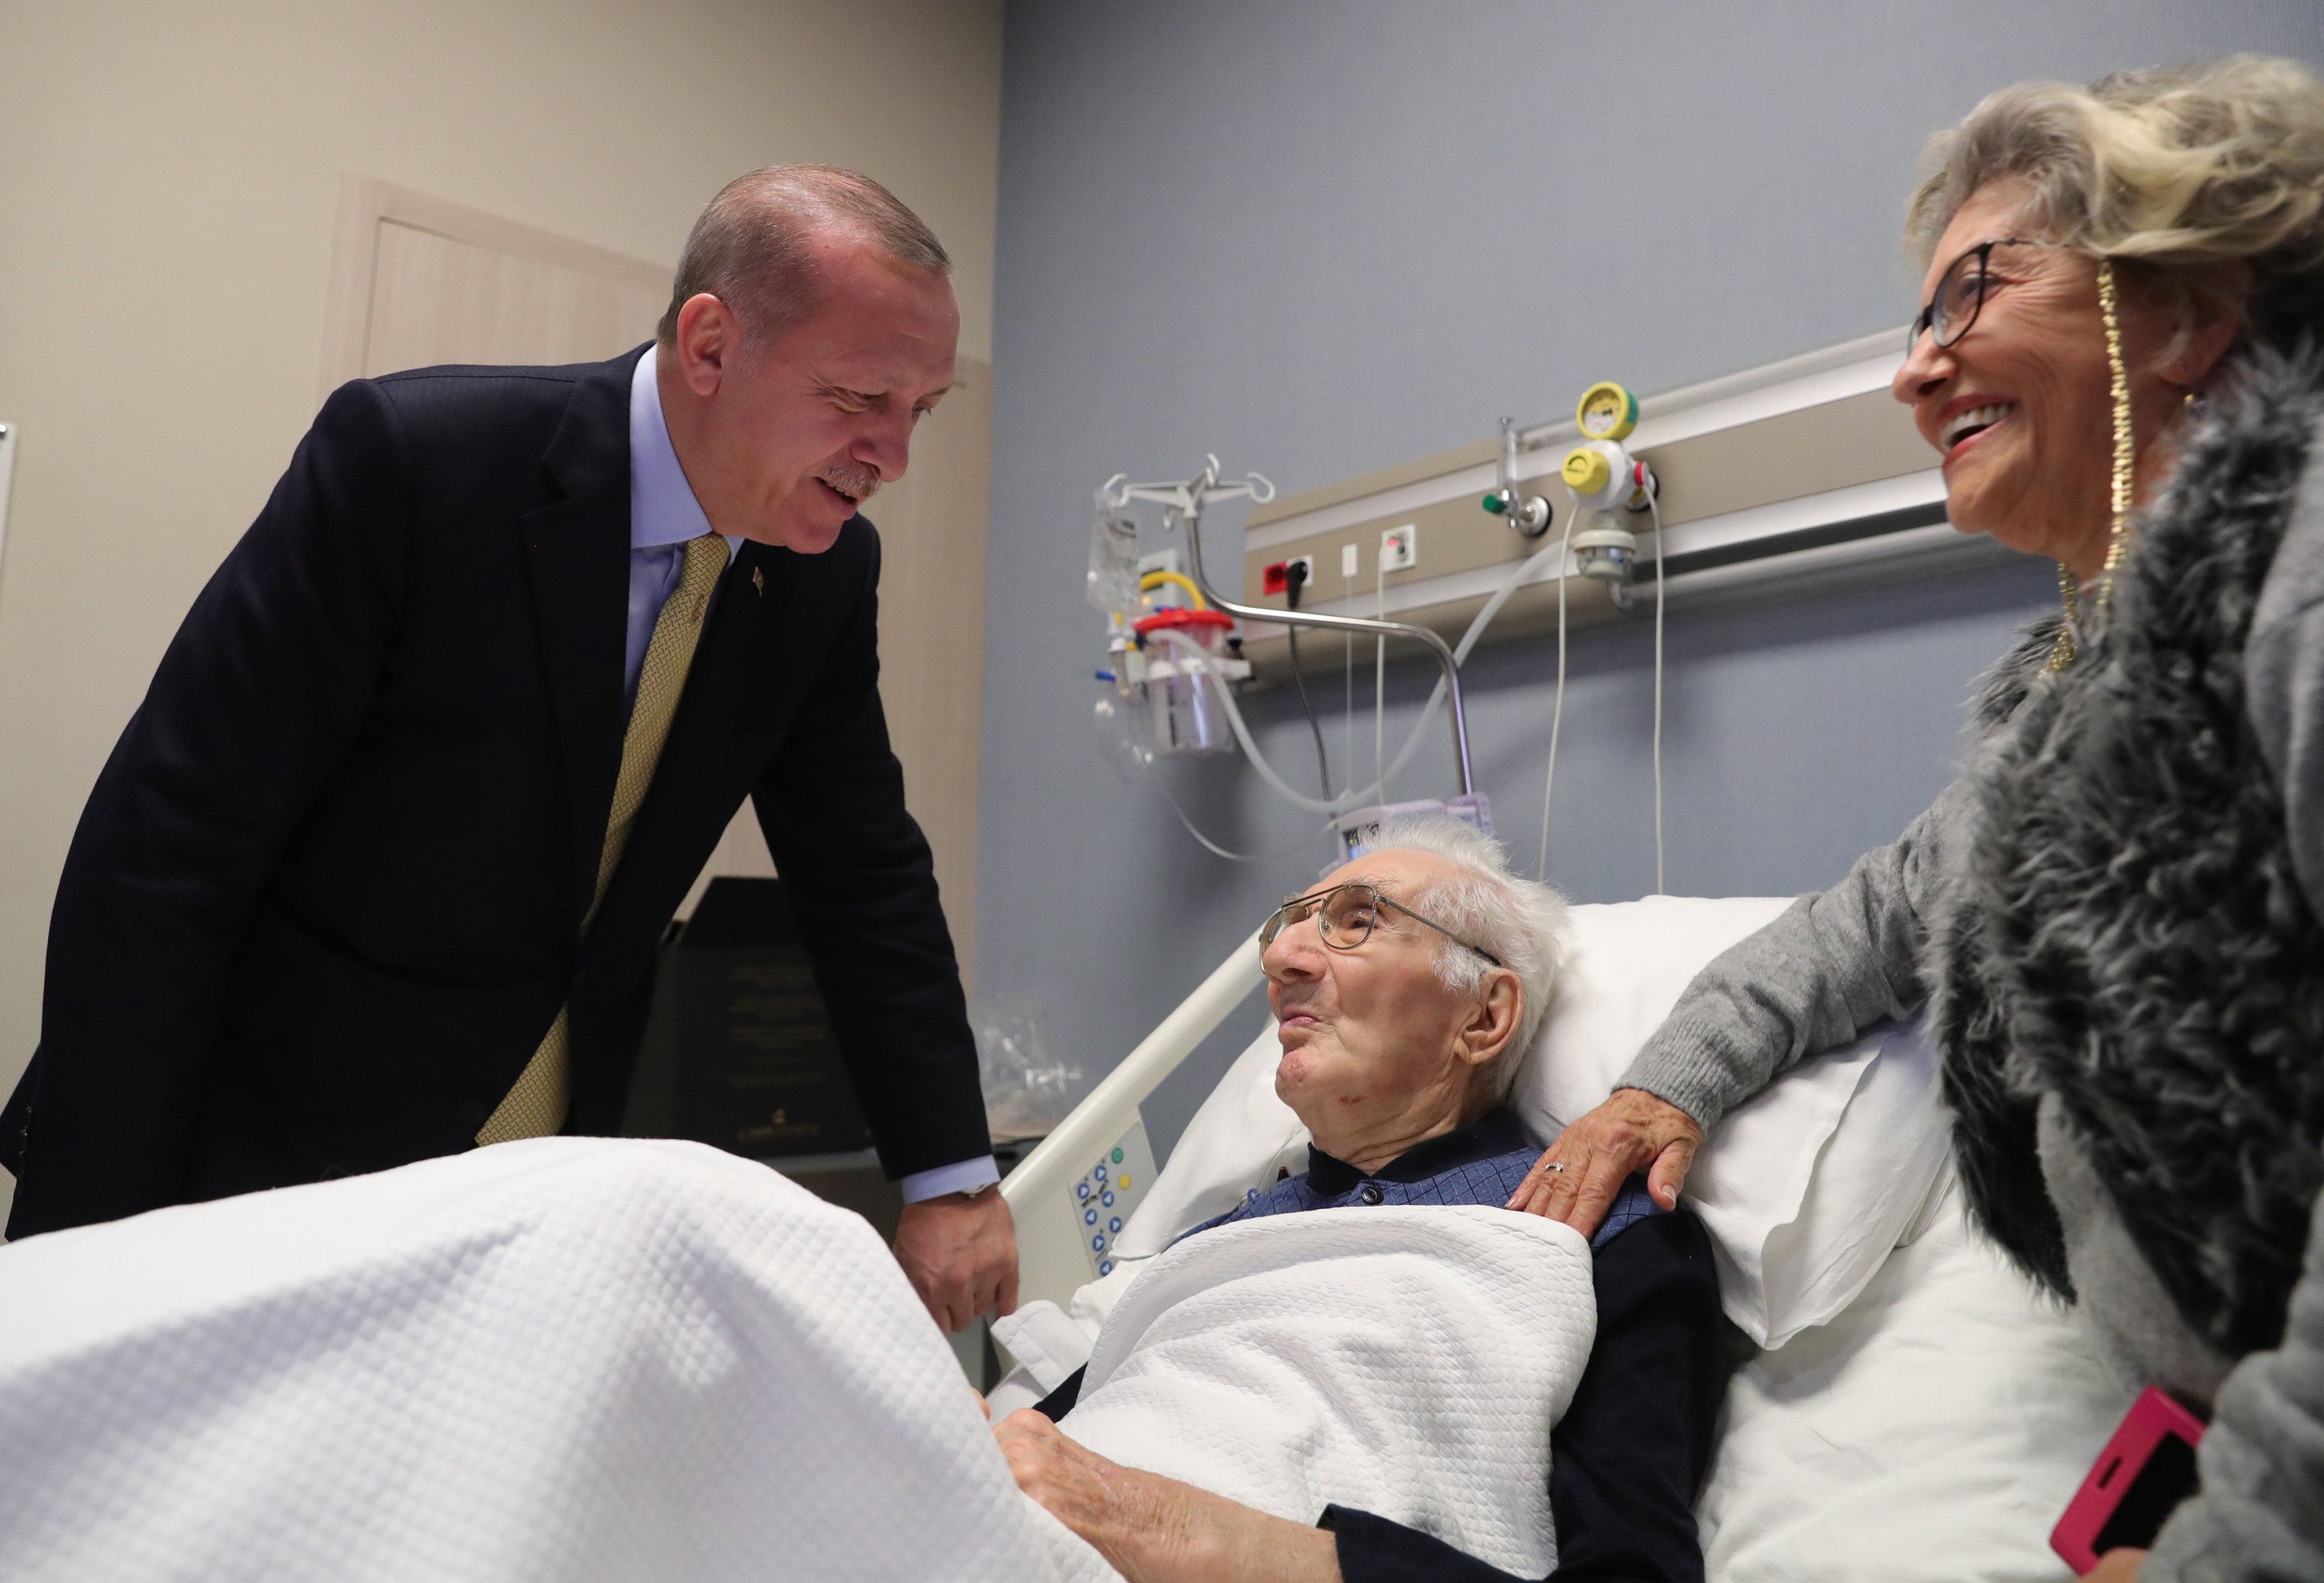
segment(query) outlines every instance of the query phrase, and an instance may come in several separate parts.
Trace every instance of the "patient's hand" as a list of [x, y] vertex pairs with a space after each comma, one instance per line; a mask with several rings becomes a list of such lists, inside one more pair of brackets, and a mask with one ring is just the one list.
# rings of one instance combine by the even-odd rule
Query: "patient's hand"
[[1010, 1314], [1018, 1304], [1019, 1263], [1010, 1210], [1001, 1192], [994, 1189], [974, 1195], [949, 1194], [904, 1206], [894, 1247], [895, 1256], [934, 1319], [948, 1334], [966, 1328], [980, 1313]]
[[1652, 1162], [1647, 1185], [1657, 1204], [1673, 1209], [1703, 1133], [1686, 1112], [1642, 1090], [1618, 1089], [1601, 1105], [1564, 1129], [1524, 1179], [1506, 1207], [1566, 1222], [1586, 1238], [1595, 1233], [1628, 1176]]
[[1068, 1438], [1051, 1420], [1029, 1409], [1011, 1413], [993, 1431], [1019, 1488], [1094, 1548], [1132, 1583], [1342, 1583], [1332, 1534], [1260, 1513], [1178, 1481], [1117, 1465]]

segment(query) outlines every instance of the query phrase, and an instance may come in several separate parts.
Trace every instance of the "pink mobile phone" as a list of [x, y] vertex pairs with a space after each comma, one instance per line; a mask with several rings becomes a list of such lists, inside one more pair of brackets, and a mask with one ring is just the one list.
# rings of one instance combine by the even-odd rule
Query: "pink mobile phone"
[[2105, 1447], [2051, 1535], [2051, 1546], [2080, 1576], [2092, 1570], [2105, 1553], [2116, 1548], [2148, 1548], [2173, 1508], [2197, 1486], [2195, 1447], [2205, 1431], [2200, 1421], [2162, 1390], [2150, 1386], [2141, 1393]]

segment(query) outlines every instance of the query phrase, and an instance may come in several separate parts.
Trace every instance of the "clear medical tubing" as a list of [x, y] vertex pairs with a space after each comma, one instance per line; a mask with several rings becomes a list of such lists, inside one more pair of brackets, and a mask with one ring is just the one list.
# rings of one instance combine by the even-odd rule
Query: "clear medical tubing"
[[[1654, 525], [1656, 575], [1654, 636], [1653, 736], [1654, 824], [1655, 845], [1656, 894], [1665, 894], [1663, 804], [1664, 644], [1666, 578], [1664, 558], [1664, 530], [1659, 517], [1657, 491], [1648, 490], [1646, 505]], [[1618, 584], [1611, 591], [1618, 610], [1628, 612], [1627, 588]], [[1547, 817], [1545, 786], [1544, 850], [1545, 862]], [[1555, 736], [1553, 732], [1553, 769]]]
[[1159, 628], [1145, 635], [1149, 645], [1157, 640], [1179, 652], [1181, 664], [1200, 673], [1209, 681], [1227, 717], [1231, 732], [1256, 769], [1268, 785], [1296, 806], [1318, 813], [1335, 814], [1342, 809], [1340, 801], [1314, 798], [1296, 790], [1277, 773], [1259, 750], [1228, 686], [1211, 662], [1211, 658], [1198, 642], [1170, 628]]
[[[1443, 671], [1440, 683], [1452, 699], [1452, 729], [1460, 793], [1465, 796], [1474, 790], [1465, 722], [1458, 679], [1458, 659], [1441, 637], [1429, 629], [1413, 624], [1246, 605], [1223, 598], [1208, 583], [1202, 558], [1199, 502], [1194, 509], [1181, 511], [1191, 575], [1213, 608], [1241, 619], [1323, 630], [1412, 638], [1433, 649]], [[1328, 805], [1318, 803], [1314, 805], [1328, 811]], [[1383, 773], [1379, 783], [1384, 785], [1388, 777]], [[1277, 786], [1279, 778], [1268, 777]]]
[[[1222, 704], [1233, 734], [1259, 775], [1269, 786], [1296, 806], [1332, 815], [1372, 801], [1388, 780], [1404, 768], [1447, 693], [1441, 676], [1397, 759], [1373, 785], [1329, 801], [1308, 796], [1292, 788], [1262, 756], [1224, 679], [1208, 663], [1208, 658], [1198, 644], [1167, 628], [1146, 634], [1182, 652], [1189, 662], [1209, 679]], [[1455, 667], [1463, 662], [1507, 600], [1548, 560], [1565, 554], [1564, 543], [1547, 544], [1524, 563], [1495, 591], [1450, 653]], [[1277, 612], [1261, 612], [1262, 618], [1270, 619]]]
[[[1541, 837], [1536, 870], [1536, 879], [1547, 883], [1546, 856], [1549, 836], [1554, 769], [1558, 754], [1563, 707], [1567, 678], [1568, 595], [1565, 578], [1561, 575], [1558, 589], [1557, 624], [1557, 669], [1551, 734], [1545, 778]], [[1583, 513], [1577, 508], [1569, 513], [1562, 547], [1569, 549], [1576, 521]]]
[[[1545, 546], [1520, 566], [1491, 595], [1452, 650], [1454, 664], [1462, 665], [1502, 606], [1524, 583], [1531, 579], [1545, 562], [1564, 556], [1566, 546], [1563, 543]], [[1377, 791], [1405, 768], [1431, 718], [1443, 702], [1445, 692], [1442, 678], [1432, 691], [1405, 746], [1381, 777]], [[1561, 566], [1560, 584], [1563, 590], [1563, 569]]]
[[1648, 507], [1655, 527], [1656, 575], [1654, 649], [1653, 763], [1656, 895], [1668, 894], [1665, 876], [1664, 848], [1663, 739], [1664, 704], [1664, 616], [1667, 580], [1664, 557], [1664, 534], [1655, 497], [1657, 491], [1648, 490]]

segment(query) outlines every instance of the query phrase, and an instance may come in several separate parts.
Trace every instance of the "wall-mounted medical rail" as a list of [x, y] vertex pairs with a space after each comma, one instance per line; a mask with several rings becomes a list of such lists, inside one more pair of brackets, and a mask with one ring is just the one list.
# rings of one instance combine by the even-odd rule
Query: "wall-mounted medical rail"
[[1101, 502], [1118, 511], [1134, 499], [1164, 504], [1167, 523], [1184, 526], [1189, 572], [1204, 597], [1215, 608], [1243, 621], [1263, 621], [1277, 633], [1291, 627], [1420, 642], [1435, 657], [1442, 669], [1449, 708], [1460, 795], [1474, 794], [1466, 720], [1456, 658], [1442, 635], [1424, 625], [1338, 613], [1291, 610], [1232, 601], [1218, 592], [1208, 579], [1203, 558], [1200, 521], [1204, 504], [1213, 500], [1247, 497], [1262, 505], [1274, 497], [1274, 486], [1260, 474], [1250, 474], [1243, 483], [1222, 483], [1217, 456], [1208, 456], [1204, 470], [1185, 483], [1130, 484], [1119, 474], [1100, 489]]
[[[1778, 584], [1801, 590], [1990, 563], [2006, 553], [1943, 526], [1943, 482], [1931, 452], [1887, 391], [1900, 354], [1886, 332], [1640, 400], [1637, 427], [1625, 443], [1660, 476], [1667, 598], [1736, 598]], [[1246, 621], [1245, 654], [1263, 674], [1280, 674], [1287, 663], [1279, 599], [1262, 593], [1266, 566], [1307, 554], [1320, 568], [1343, 564], [1339, 550], [1352, 544], [1368, 557], [1386, 529], [1417, 527], [1418, 565], [1348, 586], [1310, 584], [1298, 614], [1364, 614], [1454, 632], [1537, 547], [1478, 505], [1507, 472], [1499, 438], [1280, 500], [1253, 511], [1245, 525], [1244, 602], [1266, 612]], [[1499, 638], [1536, 631], [1551, 618], [1562, 570], [1573, 625], [1607, 621], [1651, 601], [1652, 542], [1639, 554], [1640, 580], [1618, 598], [1550, 563], [1521, 588], [1493, 629]], [[1564, 509], [1555, 469], [1580, 431], [1572, 419], [1518, 431], [1517, 482], [1536, 482]]]

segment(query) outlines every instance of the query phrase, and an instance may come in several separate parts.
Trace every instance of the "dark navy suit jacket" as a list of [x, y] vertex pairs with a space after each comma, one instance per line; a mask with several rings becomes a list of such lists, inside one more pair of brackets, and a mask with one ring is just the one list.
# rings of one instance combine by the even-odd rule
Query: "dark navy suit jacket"
[[876, 688], [877, 533], [860, 517], [819, 557], [746, 542], [722, 579], [674, 724], [622, 861], [585, 934], [627, 718], [622, 680], [630, 549], [627, 396], [636, 354], [565, 368], [436, 368], [348, 383], [329, 399], [263, 512], [197, 600], [94, 789], [68, 856], [51, 921], [40, 1047], [0, 1126], [0, 1161], [18, 1173], [12, 1237], [225, 1194], [380, 1169], [464, 1149], [532, 1054], [561, 1005], [570, 1005], [571, 1132], [615, 1130], [645, 1017], [656, 944], [743, 796], [753, 796], [888, 1172], [897, 1176], [988, 1151], [973, 1045], [926, 841], [908, 814]]

